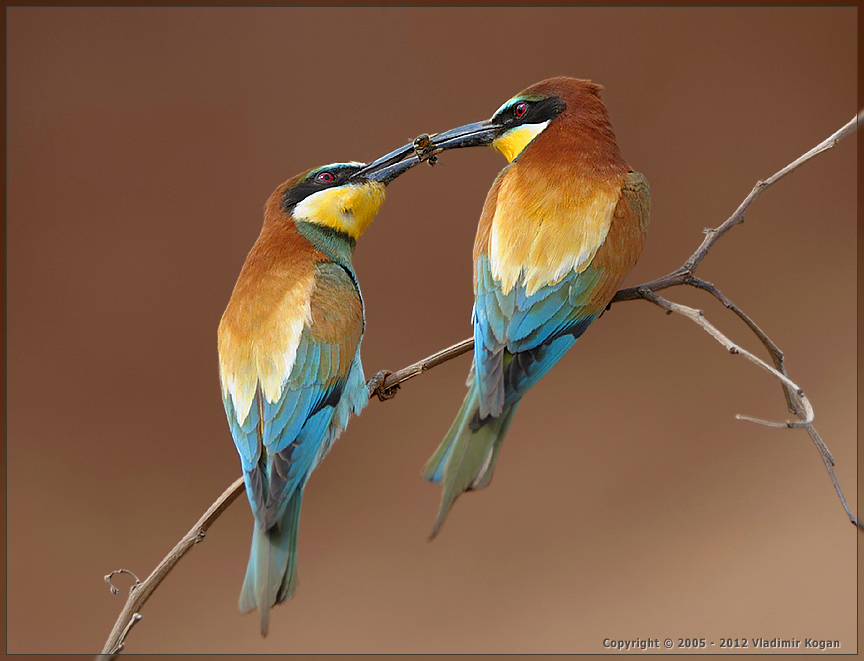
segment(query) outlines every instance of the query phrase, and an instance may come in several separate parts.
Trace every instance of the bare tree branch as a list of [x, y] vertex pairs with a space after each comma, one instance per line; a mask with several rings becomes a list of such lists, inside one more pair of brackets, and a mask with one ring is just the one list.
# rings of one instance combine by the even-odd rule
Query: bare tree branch
[[[708, 230], [701, 245], [680, 268], [667, 275], [644, 284], [618, 291], [611, 303], [640, 299], [652, 302], [671, 313], [680, 313], [698, 324], [732, 354], [741, 355], [768, 372], [782, 383], [789, 411], [799, 417], [798, 421], [775, 422], [738, 415], [740, 419], [774, 427], [805, 428], [818, 449], [843, 507], [850, 520], [860, 529], [864, 527], [850, 511], [834, 472], [834, 460], [812, 423], [814, 415], [812, 407], [802, 391], [786, 374], [782, 352], [754, 322], [711, 284], [693, 277], [695, 270], [721, 236], [743, 221], [745, 212], [762, 191], [820, 153], [833, 147], [842, 139], [856, 130], [864, 110], [846, 125], [809, 151], [764, 181], [759, 182], [732, 215], [716, 229]], [[140, 609], [178, 561], [198, 542], [202, 540], [208, 528], [244, 490], [243, 477], [236, 480], [213, 504], [202, 517], [143, 582], [134, 585], [102, 652], [102, 659], [112, 659], [123, 649], [125, 638], [132, 626], [141, 619]], [[731, 341], [706, 320], [702, 311], [672, 302], [656, 294], [660, 290], [681, 285], [693, 286], [708, 292], [744, 321], [765, 347], [774, 363], [774, 368]], [[382, 401], [392, 398], [402, 383], [473, 349], [472, 337], [395, 372], [381, 371], [367, 383], [370, 397], [376, 396]], [[113, 592], [117, 592], [110, 580], [113, 573], [105, 577]]]
[[119, 594], [119, 589], [113, 585], [112, 578], [117, 574], [123, 574], [123, 573], [131, 575], [135, 580], [136, 587], [140, 582], [138, 576], [129, 570], [124, 569], [120, 568], [122, 569], [112, 571], [103, 578], [109, 585], [112, 594]]
[[111, 659], [123, 649], [126, 636], [134, 623], [141, 619], [139, 611], [161, 582], [185, 554], [197, 543], [203, 540], [208, 529], [212, 524], [244, 490], [244, 481], [242, 477], [236, 480], [208, 509], [198, 521], [143, 582], [133, 585], [126, 603], [104, 647], [100, 659]]
[[[765, 334], [729, 301], [728, 307], [733, 308], [763, 342], [767, 346], [773, 347], [772, 355], [781, 366], [777, 369], [773, 369], [759, 359], [740, 347], [735, 345], [704, 318], [703, 312], [669, 301], [646, 288], [642, 293], [642, 297], [671, 312], [681, 313], [700, 325], [732, 353], [744, 356], [770, 373], [783, 384], [790, 410], [800, 418], [799, 422], [786, 422], [780, 423], [739, 415], [735, 418], [773, 427], [805, 428], [818, 450], [837, 494], [850, 521], [860, 530], [864, 530], [864, 526], [852, 513], [841, 490], [834, 471], [834, 461], [830, 452], [813, 426], [813, 411], [808, 399], [804, 395], [802, 390], [789, 380], [782, 366], [782, 354]], [[689, 283], [712, 292], [722, 301], [729, 300], [710, 285], [710, 289], [694, 283]]]
[[686, 283], [687, 276], [693, 274], [698, 266], [719, 238], [735, 226], [744, 222], [744, 214], [752, 203], [766, 188], [780, 180], [817, 155], [833, 147], [842, 139], [856, 130], [864, 111], [860, 111], [858, 115], [831, 136], [803, 155], [764, 181], [759, 181], [734, 213], [722, 224], [717, 229], [706, 230], [706, 236], [701, 245], [679, 269], [658, 279], [617, 292], [612, 302], [616, 302], [641, 298], [638, 290], [645, 289], [656, 291]]
[[802, 420], [797, 422], [790, 421], [778, 422], [759, 419], [748, 416], [736, 415], [738, 419], [745, 420], [772, 427], [783, 428], [791, 428], [806, 427], [811, 425], [814, 417], [814, 413], [811, 405], [800, 387], [792, 381], [786, 375], [775, 369], [751, 353], [731, 341], [705, 318], [703, 311], [669, 301], [649, 289], [644, 289], [642, 293], [643, 298], [654, 303], [669, 312], [675, 312], [683, 315], [698, 324], [733, 355], [741, 355], [768, 372], [783, 383], [786, 389], [796, 397]]
[[473, 338], [469, 338], [447, 348], [404, 368], [394, 373], [383, 371], [379, 373], [366, 385], [370, 392], [370, 396], [374, 395], [378, 397], [381, 402], [391, 398], [399, 388], [401, 383], [417, 376], [460, 355], [471, 351], [474, 345]]
[[[684, 283], [708, 292], [720, 301], [725, 307], [729, 309], [744, 321], [765, 347], [771, 357], [775, 367], [780, 373], [786, 376], [783, 353], [779, 349], [756, 324], [733, 303], [710, 283], [691, 276]], [[794, 395], [784, 384], [783, 389], [787, 402], [788, 411], [797, 415], [798, 409], [794, 402]]]

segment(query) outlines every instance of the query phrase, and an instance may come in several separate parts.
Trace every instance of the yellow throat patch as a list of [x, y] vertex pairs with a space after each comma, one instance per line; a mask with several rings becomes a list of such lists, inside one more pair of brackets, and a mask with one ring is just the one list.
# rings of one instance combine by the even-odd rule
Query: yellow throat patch
[[377, 213], [385, 198], [385, 185], [379, 182], [368, 182], [361, 184], [352, 184], [326, 189], [310, 195], [297, 204], [293, 211], [294, 220], [310, 222], [329, 227], [345, 234], [356, 240], [362, 235]]
[[535, 124], [526, 124], [515, 127], [506, 132], [492, 142], [492, 146], [506, 157], [510, 163], [524, 150], [527, 145], [549, 125], [549, 119], [547, 121]]

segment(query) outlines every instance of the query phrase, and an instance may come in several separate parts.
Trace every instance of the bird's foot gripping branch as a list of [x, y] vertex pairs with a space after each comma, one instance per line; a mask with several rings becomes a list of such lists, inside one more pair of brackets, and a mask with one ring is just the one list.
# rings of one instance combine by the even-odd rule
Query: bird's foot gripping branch
[[401, 387], [399, 383], [392, 383], [388, 386], [385, 386], [385, 382], [393, 373], [387, 370], [379, 370], [372, 378], [367, 381], [366, 385], [370, 398], [375, 396], [382, 402], [392, 398], [396, 396], [397, 392]]

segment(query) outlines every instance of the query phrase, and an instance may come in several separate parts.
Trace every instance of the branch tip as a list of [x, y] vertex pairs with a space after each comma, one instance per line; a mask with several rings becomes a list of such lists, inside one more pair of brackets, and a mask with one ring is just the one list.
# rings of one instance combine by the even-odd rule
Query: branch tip
[[112, 579], [114, 575], [123, 573], [131, 575], [134, 578], [135, 582], [130, 588], [130, 592], [135, 590], [140, 585], [140, 581], [135, 573], [129, 570], [123, 569], [115, 570], [104, 576], [104, 580], [109, 584], [109, 588], [112, 594], [116, 595], [119, 594], [119, 589], [113, 584]]

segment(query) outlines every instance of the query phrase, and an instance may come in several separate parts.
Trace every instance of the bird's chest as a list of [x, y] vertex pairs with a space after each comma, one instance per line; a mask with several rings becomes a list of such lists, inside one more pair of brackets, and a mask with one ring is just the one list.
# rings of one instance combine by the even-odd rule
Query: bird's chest
[[620, 194], [620, 187], [613, 184], [575, 176], [562, 179], [543, 177], [521, 176], [517, 174], [502, 181], [490, 229], [488, 253], [492, 274], [499, 281], [505, 293], [518, 283], [524, 284], [527, 294], [531, 295], [544, 286], [553, 285], [572, 272], [579, 273], [588, 267], [596, 252], [606, 239]]

